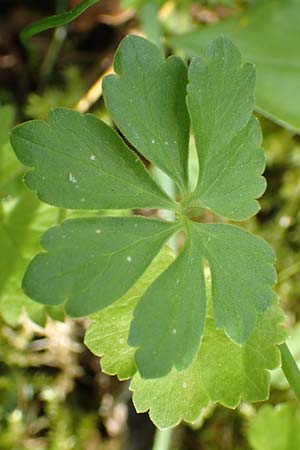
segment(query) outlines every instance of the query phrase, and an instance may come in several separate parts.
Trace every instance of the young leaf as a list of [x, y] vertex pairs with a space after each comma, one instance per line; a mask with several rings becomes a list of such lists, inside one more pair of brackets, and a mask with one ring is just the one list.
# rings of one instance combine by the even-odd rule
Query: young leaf
[[223, 331], [216, 329], [212, 318], [207, 319], [205, 332], [198, 356], [186, 370], [178, 372], [175, 368], [165, 377], [154, 379], [143, 379], [138, 372], [133, 378], [130, 388], [133, 392], [133, 401], [138, 412], [144, 412], [148, 410], [152, 421], [160, 428], [166, 428], [174, 426], [182, 420], [193, 422], [199, 417], [203, 408], [211, 402], [218, 402], [230, 408], [235, 408], [241, 400], [252, 402], [268, 399], [269, 382], [270, 376], [268, 371], [277, 367], [280, 363], [280, 353], [276, 344], [281, 343], [285, 337], [285, 333], [280, 325], [283, 319], [280, 311], [274, 306], [258, 318], [254, 331], [248, 341], [242, 346], [235, 344], [227, 337]]
[[77, 112], [62, 108], [58, 108], [50, 111], [49, 116], [49, 123], [42, 121], [30, 121], [16, 127], [11, 134], [11, 142], [18, 157], [23, 164], [35, 168], [26, 174], [26, 183], [29, 188], [36, 191], [40, 199], [54, 205], [74, 209], [124, 209], [138, 207], [149, 207], [172, 208], [172, 202], [160, 189], [151, 178], [139, 159], [126, 145], [113, 129], [92, 115], [83, 115]]
[[117, 375], [119, 379], [123, 380], [132, 377], [136, 371], [136, 366], [134, 357], [135, 349], [128, 345], [129, 326], [133, 318], [133, 311], [137, 303], [147, 288], [160, 273], [167, 268], [174, 258], [169, 248], [165, 246], [153, 261], [147, 270], [131, 289], [122, 297], [117, 301], [108, 307], [96, 313], [91, 316], [92, 322], [85, 335], [85, 343], [90, 350], [98, 356], [102, 356], [101, 361], [101, 367], [103, 372], [112, 375]]
[[125, 293], [137, 280], [144, 272], [167, 239], [178, 229], [179, 225], [166, 222], [138, 217], [96, 217], [70, 220], [66, 221], [61, 225], [48, 230], [44, 235], [41, 242], [46, 252], [38, 254], [29, 265], [23, 281], [23, 288], [26, 294], [41, 303], [54, 305], [66, 302], [66, 311], [73, 316], [79, 316], [91, 313], [111, 304]]
[[205, 294], [205, 284], [203, 271], [198, 253], [198, 249], [193, 240], [188, 239], [185, 248], [169, 268], [158, 277], [147, 290], [138, 304], [134, 312], [134, 319], [130, 330], [129, 341], [130, 345], [138, 347], [136, 354], [136, 360], [139, 371], [144, 378], [156, 378], [168, 374], [174, 365], [179, 371], [186, 368], [192, 361], [198, 351], [204, 327], [206, 303]]
[[263, 312], [274, 302], [274, 294], [272, 287], [276, 280], [276, 273], [274, 267], [274, 253], [270, 246], [262, 239], [253, 235], [238, 227], [224, 224], [199, 224], [193, 223], [191, 227], [194, 239], [198, 244], [198, 254], [202, 259], [207, 260], [210, 268], [212, 280], [212, 297], [215, 321], [218, 328], [223, 328], [230, 338], [241, 344], [245, 342], [252, 332], [258, 314]]
[[117, 75], [110, 75], [105, 78], [103, 84], [103, 91], [106, 104], [116, 124], [129, 141], [149, 160], [167, 174], [185, 191], [187, 184], [187, 168], [189, 133], [189, 118], [185, 102], [187, 77], [187, 69], [183, 62], [180, 58], [173, 56], [165, 60], [162, 50], [155, 45], [144, 39], [136, 36], [128, 36], [122, 42], [115, 56], [114, 67]]
[[255, 418], [250, 423], [247, 433], [249, 441], [253, 450], [298, 450], [300, 447], [300, 415], [296, 406], [289, 404], [281, 404], [275, 408], [270, 405], [265, 405], [260, 408]]
[[196, 142], [199, 160], [199, 177], [197, 187], [190, 201], [190, 206], [207, 208], [234, 220], [241, 220], [249, 218], [259, 210], [259, 204], [255, 199], [261, 195], [265, 188], [265, 179], [261, 177], [265, 164], [264, 156], [260, 146], [262, 138], [259, 124], [251, 115], [254, 105], [255, 69], [251, 64], [241, 65], [241, 55], [235, 46], [227, 39], [220, 37], [213, 42], [207, 49], [204, 59], [197, 58], [193, 59], [189, 67], [189, 79], [187, 100]]

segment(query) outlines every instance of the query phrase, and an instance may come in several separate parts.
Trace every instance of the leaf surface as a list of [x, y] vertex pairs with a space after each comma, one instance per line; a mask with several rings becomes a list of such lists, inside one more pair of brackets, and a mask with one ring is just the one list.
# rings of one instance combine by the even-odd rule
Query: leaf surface
[[185, 248], [173, 263], [149, 287], [136, 307], [129, 337], [130, 345], [137, 347], [136, 360], [139, 371], [144, 378], [153, 378], [160, 377], [170, 372], [173, 366], [180, 370], [186, 368], [192, 361], [197, 353], [204, 328], [206, 304], [204, 273], [198, 253], [198, 249], [192, 239], [188, 239]]
[[103, 84], [103, 92], [107, 107], [118, 127], [126, 137], [146, 158], [165, 172], [184, 190], [187, 184], [187, 166], [189, 135], [189, 118], [185, 101], [186, 94], [187, 72], [186, 66], [180, 58], [173, 56], [165, 60], [162, 50], [155, 45], [144, 39], [136, 36], [128, 36], [122, 42], [115, 56], [114, 67], [116, 74], [105, 77]]
[[147, 288], [160, 273], [172, 262], [174, 258], [171, 251], [166, 246], [157, 256], [153, 261], [147, 270], [131, 289], [127, 293], [114, 303], [108, 307], [96, 313], [91, 316], [92, 322], [85, 335], [85, 343], [92, 352], [98, 356], [102, 356], [101, 361], [101, 365], [102, 371], [111, 375], [116, 375], [122, 380], [132, 377], [136, 371], [136, 366], [134, 357], [135, 349], [128, 345], [129, 326], [133, 318], [133, 311], [137, 303]]
[[56, 206], [74, 209], [123, 209], [139, 207], [149, 207], [172, 208], [172, 202], [160, 189], [151, 178], [139, 159], [126, 145], [113, 129], [92, 115], [83, 115], [77, 112], [62, 108], [57, 108], [50, 111], [48, 122], [42, 121], [29, 121], [14, 128], [11, 137], [11, 143], [20, 161], [25, 165], [34, 168], [26, 174], [26, 183], [29, 188], [36, 191], [40, 199]]
[[270, 405], [263, 405], [259, 410], [256, 416], [250, 423], [247, 434], [252, 450], [298, 450], [300, 447], [300, 415], [296, 406], [289, 404], [279, 404], [275, 408]]
[[234, 17], [224, 20], [217, 24], [210, 26], [182, 35], [173, 36], [168, 40], [174, 47], [184, 49], [190, 56], [203, 55], [205, 48], [211, 41], [222, 33], [233, 41], [239, 47], [244, 59], [255, 64], [257, 73], [256, 100], [256, 107], [259, 112], [278, 123], [296, 132], [300, 133], [300, 112], [299, 108], [300, 100], [300, 25], [299, 4], [298, 0], [266, 0], [257, 4]]
[[274, 253], [271, 247], [262, 239], [253, 235], [238, 227], [225, 224], [200, 224], [192, 223], [191, 227], [194, 240], [198, 242], [198, 250], [199, 258], [209, 263], [212, 281], [212, 298], [215, 320], [218, 328], [223, 328], [230, 338], [241, 344], [245, 342], [252, 332], [258, 314], [264, 312], [274, 301], [274, 294], [272, 287], [276, 280], [276, 275], [274, 267]]
[[23, 288], [26, 294], [41, 303], [54, 305], [66, 302], [66, 311], [72, 316], [79, 316], [89, 314], [107, 306], [125, 294], [129, 289], [145, 271], [164, 243], [178, 228], [177, 224], [131, 216], [133, 217], [95, 217], [70, 220], [65, 222], [61, 226], [52, 228], [45, 233], [41, 242], [46, 252], [38, 254], [29, 265], [23, 281]]
[[[53, 307], [38, 304], [29, 299], [22, 291], [21, 286], [21, 281], [27, 265], [33, 253], [39, 251], [39, 238], [42, 230], [57, 223], [59, 215], [58, 211], [46, 205], [42, 205], [30, 192], [24, 192], [24, 186], [18, 193], [17, 197], [4, 203], [4, 208], [3, 215], [0, 219], [0, 246], [1, 250], [0, 267], [0, 313], [4, 320], [11, 325], [17, 325], [21, 312], [25, 309], [30, 318], [41, 325], [45, 324], [47, 314], [57, 317], [58, 311]], [[64, 314], [62, 310], [59, 318], [63, 318]]]
[[260, 147], [262, 138], [260, 127], [256, 119], [251, 118], [254, 104], [255, 71], [251, 64], [241, 64], [241, 55], [235, 46], [227, 39], [219, 37], [208, 48], [203, 59], [194, 58], [189, 67], [189, 79], [187, 100], [196, 142], [199, 161], [199, 177], [197, 186], [190, 202], [191, 206], [211, 209], [217, 213], [234, 220], [241, 220], [249, 218], [259, 210], [259, 205], [256, 199], [262, 194], [265, 188], [265, 181], [261, 174], [264, 170], [265, 162], [263, 151]]
[[174, 426], [182, 420], [193, 422], [199, 417], [203, 408], [212, 402], [217, 402], [234, 409], [242, 399], [247, 402], [253, 402], [268, 399], [270, 375], [268, 371], [280, 365], [280, 353], [276, 344], [281, 343], [285, 337], [285, 333], [280, 325], [283, 319], [281, 313], [274, 307], [259, 317], [255, 328], [249, 340], [242, 346], [235, 344], [227, 337], [223, 331], [216, 329], [213, 319], [208, 316], [203, 342], [197, 357], [187, 369], [179, 372], [174, 369], [165, 377], [154, 379], [143, 379], [138, 372], [134, 375], [130, 388], [133, 392], [133, 401], [138, 412], [144, 412], [148, 410], [152, 421], [160, 428], [166, 428]]

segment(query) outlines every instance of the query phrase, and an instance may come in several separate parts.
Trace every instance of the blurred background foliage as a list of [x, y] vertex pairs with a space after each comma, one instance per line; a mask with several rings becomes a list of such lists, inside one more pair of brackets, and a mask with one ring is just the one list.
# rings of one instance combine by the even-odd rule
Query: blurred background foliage
[[[136, 415], [131, 402], [127, 383], [106, 375], [99, 370], [99, 361], [82, 344], [88, 320], [69, 320], [61, 308], [45, 307], [33, 302], [21, 292], [21, 279], [28, 261], [38, 251], [40, 234], [49, 226], [59, 223], [67, 217], [75, 217], [77, 213], [56, 208], [40, 203], [33, 193], [27, 191], [22, 183], [23, 169], [14, 156], [9, 143], [9, 131], [14, 124], [29, 119], [44, 119], [52, 106], [65, 106], [91, 112], [109, 122], [101, 96], [101, 82], [103, 74], [110, 70], [114, 52], [120, 40], [128, 33], [146, 34], [152, 40], [165, 48], [167, 54], [175, 51], [188, 60], [189, 54], [184, 45], [173, 46], [171, 36], [179, 33], [200, 32], [223, 24], [227, 20], [274, 0], [219, 0], [194, 1], [103, 0], [70, 24], [32, 37], [30, 49], [21, 45], [19, 34], [26, 24], [76, 5], [79, 1], [29, 0], [1, 0], [0, 11], [0, 305], [0, 450], [89, 450], [104, 449], [147, 450], [152, 448], [155, 431], [146, 414]], [[300, 366], [300, 138], [294, 125], [282, 127], [259, 114], [262, 125], [267, 162], [266, 174], [268, 187], [261, 201], [261, 212], [243, 226], [263, 237], [273, 246], [277, 255], [278, 283], [276, 289], [286, 314], [286, 325], [290, 332], [289, 345]], [[235, 412], [219, 407], [209, 409], [194, 427], [178, 426], [172, 434], [171, 450], [295, 450], [300, 448], [299, 415], [281, 370], [272, 373], [272, 390], [268, 405], [241, 405]], [[298, 60], [292, 62], [300, 77], [300, 48], [298, 42]], [[294, 21], [294, 31], [300, 38], [300, 4], [298, 21]], [[190, 165], [193, 173], [197, 173], [197, 163], [192, 151]], [[294, 115], [296, 99], [292, 96], [287, 99]], [[203, 220], [212, 221], [208, 211]], [[266, 16], [262, 19], [267, 24], [270, 17]], [[300, 105], [297, 123], [300, 127]]]

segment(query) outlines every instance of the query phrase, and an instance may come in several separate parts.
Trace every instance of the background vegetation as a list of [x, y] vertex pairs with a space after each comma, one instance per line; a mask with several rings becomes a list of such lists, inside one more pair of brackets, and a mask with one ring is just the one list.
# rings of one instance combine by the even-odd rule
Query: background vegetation
[[[190, 35], [180, 41], [174, 34], [195, 31], [211, 34], [229, 18], [256, 9], [255, 3], [265, 3], [267, 14], [255, 13], [268, 31], [273, 20], [267, 2], [225, 0], [149, 2], [144, 0], [103, 1], [91, 8], [69, 25], [37, 35], [25, 46], [20, 42], [19, 32], [29, 23], [76, 5], [77, 1], [2, 0], [0, 8], [0, 292], [0, 450], [41, 450], [152, 449], [155, 430], [145, 413], [137, 416], [131, 403], [128, 385], [102, 373], [99, 368], [99, 361], [82, 344], [88, 320], [68, 320], [60, 308], [46, 308], [31, 301], [21, 292], [20, 283], [27, 263], [39, 248], [39, 237], [46, 228], [76, 214], [42, 204], [22, 184], [23, 170], [10, 148], [8, 133], [15, 123], [34, 118], [46, 118], [49, 108], [56, 106], [66, 106], [93, 113], [109, 122], [101, 97], [101, 76], [110, 69], [114, 52], [121, 38], [129, 33], [142, 33], [166, 48], [167, 53], [176, 52], [187, 57], [196, 49]], [[300, 35], [300, 15], [287, 23], [292, 12], [278, 18], [281, 27], [290, 29], [290, 54], [284, 53], [287, 59], [298, 53], [293, 74], [283, 68], [281, 74], [286, 90], [282, 107], [284, 118], [271, 103], [258, 108], [264, 115], [259, 115], [263, 128], [267, 165], [266, 174], [268, 188], [261, 202], [262, 210], [255, 218], [247, 222], [247, 228], [265, 238], [276, 250], [278, 277], [277, 292], [286, 314], [286, 325], [291, 335], [289, 346], [300, 363], [300, 174], [300, 111], [294, 84], [300, 81], [300, 46], [291, 37]], [[266, 450], [290, 450], [300, 448], [300, 417], [284, 377], [279, 370], [273, 373], [269, 405], [242, 405], [234, 411], [219, 407], [209, 409], [194, 427], [182, 425], [173, 430], [171, 448], [179, 450]], [[259, 36], [258, 47], [267, 43], [273, 35]], [[291, 0], [284, 3], [293, 7], [297, 3]], [[273, 89], [273, 98], [280, 94]], [[266, 107], [272, 109], [265, 115]]]

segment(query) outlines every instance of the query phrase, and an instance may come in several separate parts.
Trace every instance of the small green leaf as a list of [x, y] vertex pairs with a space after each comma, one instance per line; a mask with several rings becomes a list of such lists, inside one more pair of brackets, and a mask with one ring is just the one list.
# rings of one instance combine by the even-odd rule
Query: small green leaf
[[256, 322], [257, 314], [265, 311], [274, 301], [274, 294], [272, 287], [276, 280], [276, 275], [274, 267], [274, 253], [271, 247], [262, 239], [253, 235], [238, 227], [225, 224], [200, 224], [192, 223], [191, 227], [194, 240], [198, 240], [198, 254], [202, 261], [208, 261], [211, 273], [212, 283], [212, 297], [215, 321], [218, 328], [223, 328], [230, 338], [241, 344], [245, 342], [250, 335]]
[[169, 248], [165, 246], [153, 261], [147, 270], [131, 289], [121, 298], [113, 304], [91, 316], [92, 322], [87, 331], [85, 337], [85, 343], [92, 352], [98, 356], [102, 356], [101, 361], [101, 365], [102, 371], [111, 375], [117, 375], [120, 380], [131, 378], [136, 371], [136, 366], [134, 357], [135, 349], [128, 345], [129, 326], [133, 318], [133, 311], [137, 303], [147, 288], [160, 273], [172, 262], [174, 258]]
[[26, 183], [29, 188], [36, 191], [40, 199], [56, 206], [74, 209], [124, 209], [138, 207], [149, 207], [172, 208], [172, 202], [153, 181], [137, 156], [128, 148], [115, 131], [94, 116], [90, 115], [83, 115], [77, 112], [62, 108], [50, 110], [49, 117], [49, 123], [42, 121], [30, 121], [16, 127], [11, 133], [11, 143], [18, 157], [23, 164], [35, 168], [26, 174]]
[[117, 75], [111, 75], [104, 78], [103, 89], [105, 101], [114, 121], [125, 136], [146, 158], [165, 172], [184, 190], [187, 185], [187, 168], [189, 133], [189, 118], [185, 102], [187, 77], [187, 68], [180, 58], [173, 56], [165, 60], [162, 50], [155, 45], [144, 39], [136, 36], [128, 36], [122, 42], [115, 56], [114, 67]]
[[218, 402], [230, 408], [235, 408], [241, 400], [252, 402], [268, 399], [270, 375], [268, 371], [277, 367], [280, 363], [280, 353], [276, 344], [281, 343], [285, 337], [285, 333], [280, 325], [283, 319], [281, 312], [275, 306], [258, 318], [257, 324], [249, 340], [242, 346], [235, 344], [227, 337], [223, 331], [216, 329], [213, 319], [207, 318], [205, 333], [201, 347], [197, 357], [187, 369], [179, 372], [174, 369], [165, 377], [154, 379], [143, 379], [138, 372], [134, 377], [130, 387], [133, 392], [133, 401], [138, 412], [144, 412], [148, 410], [152, 421], [160, 428], [166, 428], [174, 426], [182, 420], [193, 422], [199, 417], [203, 408], [212, 402]]
[[169, 268], [154, 281], [145, 293], [136, 307], [129, 337], [129, 344], [139, 348], [136, 353], [136, 360], [139, 371], [144, 378], [156, 378], [168, 374], [174, 365], [179, 371], [186, 368], [192, 361], [197, 353], [204, 328], [206, 303], [205, 294], [205, 282], [197, 247], [192, 240], [188, 239], [185, 248]]
[[270, 405], [265, 405], [260, 408], [255, 418], [250, 423], [247, 434], [252, 450], [298, 450], [300, 447], [300, 415], [297, 407], [290, 404], [282, 404], [275, 407], [275, 408]]
[[166, 240], [178, 229], [178, 224], [171, 223], [139, 217], [94, 217], [66, 221], [61, 226], [55, 227], [46, 232], [42, 238], [41, 244], [47, 252], [38, 254], [29, 265], [23, 281], [23, 288], [26, 294], [41, 303], [53, 305], [66, 303], [66, 311], [71, 315], [76, 317], [94, 312], [109, 305], [126, 293], [129, 289], [145, 271]]
[[81, 0], [78, 4], [69, 10], [60, 14], [50, 16], [40, 20], [36, 22], [31, 23], [24, 28], [21, 33], [21, 39], [26, 47], [30, 38], [35, 35], [43, 31], [65, 25], [69, 23], [78, 17], [86, 10], [93, 5], [97, 3], [102, 0]]
[[241, 56], [236, 47], [227, 39], [220, 37], [213, 42], [207, 49], [204, 59], [194, 58], [189, 67], [189, 80], [187, 101], [194, 131], [199, 160], [199, 176], [198, 183], [190, 201], [190, 206], [208, 208], [226, 217], [236, 220], [241, 220], [249, 218], [259, 210], [259, 205], [256, 200], [264, 191], [266, 184], [264, 179], [261, 175], [265, 166], [264, 154], [260, 147], [262, 139], [260, 128], [258, 123], [251, 115], [254, 105], [255, 72], [251, 64], [241, 64]]

